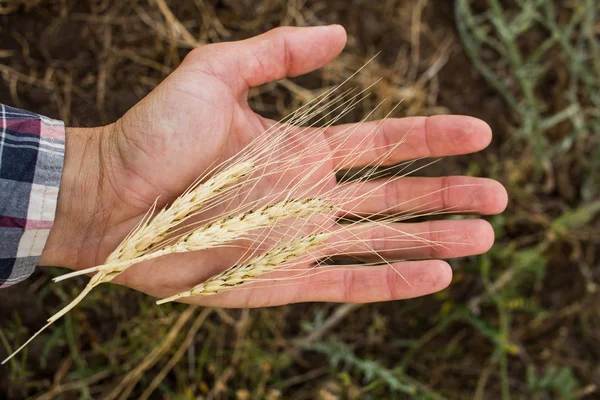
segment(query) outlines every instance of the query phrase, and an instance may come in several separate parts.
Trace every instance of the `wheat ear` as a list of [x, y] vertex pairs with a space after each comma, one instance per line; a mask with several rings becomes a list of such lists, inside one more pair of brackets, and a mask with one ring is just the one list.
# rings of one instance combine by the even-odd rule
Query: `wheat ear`
[[272, 227], [281, 221], [293, 218], [305, 218], [334, 211], [334, 207], [325, 201], [318, 198], [310, 198], [301, 200], [284, 200], [274, 204], [264, 206], [255, 211], [250, 210], [232, 217], [225, 217], [217, 221], [198, 228], [182, 236], [172, 245], [137, 258], [118, 262], [110, 263], [63, 275], [54, 280], [59, 281], [83, 274], [98, 272], [120, 273], [135, 264], [176, 253], [182, 253], [203, 250], [216, 247], [220, 245], [240, 238], [250, 231]]
[[216, 196], [239, 181], [253, 170], [253, 163], [248, 161], [235, 164], [188, 191], [174, 201], [169, 207], [162, 210], [146, 224], [142, 226], [107, 257], [106, 263], [133, 259], [144, 255], [153, 247], [164, 240], [169, 230], [195, 214], [207, 201]]
[[241, 286], [248, 283], [250, 279], [266, 273], [274, 271], [279, 266], [298, 258], [322, 243], [333, 234], [322, 232], [320, 233], [314, 233], [299, 238], [279, 247], [274, 248], [258, 256], [246, 263], [237, 264], [219, 274], [212, 277], [189, 290], [161, 300], [157, 301], [157, 304], [162, 304], [180, 299], [186, 297], [201, 295], [213, 295], [226, 290]]

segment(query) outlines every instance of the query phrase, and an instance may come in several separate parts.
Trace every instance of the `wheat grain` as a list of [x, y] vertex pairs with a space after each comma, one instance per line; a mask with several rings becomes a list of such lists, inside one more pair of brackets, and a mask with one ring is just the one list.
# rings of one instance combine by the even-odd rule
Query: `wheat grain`
[[310, 250], [321, 244], [333, 234], [325, 231], [318, 233], [314, 233], [301, 237], [286, 244], [268, 251], [258, 256], [246, 263], [240, 263], [210, 278], [204, 282], [187, 291], [157, 301], [157, 304], [162, 304], [180, 299], [186, 297], [201, 295], [212, 295], [250, 283], [252, 278], [274, 271], [280, 266], [297, 258], [305, 254]]
[[254, 166], [251, 162], [243, 162], [234, 165], [215, 175], [204, 183], [198, 185], [185, 193], [174, 201], [169, 207], [162, 210], [152, 219], [121, 244], [107, 259], [105, 263], [132, 259], [143, 255], [154, 246], [163, 241], [170, 229], [192, 216], [210, 199], [218, 195], [251, 172]]
[[250, 231], [271, 227], [282, 221], [294, 218], [305, 218], [334, 211], [334, 207], [319, 198], [311, 198], [302, 200], [284, 200], [272, 205], [266, 205], [255, 211], [250, 210], [233, 217], [227, 217], [196, 229], [180, 237], [175, 244], [134, 259], [110, 263], [71, 273], [55, 278], [56, 282], [77, 276], [95, 272], [120, 273], [132, 266], [139, 263], [176, 253], [183, 253], [208, 249], [240, 238], [245, 234]]

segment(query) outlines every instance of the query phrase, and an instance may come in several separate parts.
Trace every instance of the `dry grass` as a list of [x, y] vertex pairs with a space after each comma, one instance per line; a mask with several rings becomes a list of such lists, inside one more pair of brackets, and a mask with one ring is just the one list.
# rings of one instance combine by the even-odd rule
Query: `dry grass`
[[[372, 96], [339, 121], [361, 120], [382, 98], [403, 99], [398, 116], [450, 112], [480, 116], [492, 124], [496, 135], [490, 150], [467, 161], [444, 162], [445, 172], [491, 175], [508, 185], [512, 203], [505, 216], [492, 219], [499, 244], [485, 257], [452, 262], [456, 277], [451, 288], [436, 296], [395, 304], [363, 306], [301, 305], [241, 312], [218, 310], [207, 318], [183, 357], [164, 378], [153, 395], [217, 398], [266, 398], [267, 394], [281, 392], [280, 398], [368, 398], [394, 397], [390, 376], [411, 384], [425, 398], [501, 398], [503, 384], [508, 382], [513, 398], [596, 398], [600, 381], [597, 371], [600, 314], [598, 310], [598, 222], [579, 194], [585, 178], [595, 188], [591, 165], [597, 159], [595, 130], [574, 134], [570, 125], [563, 122], [546, 134], [553, 143], [569, 140], [542, 170], [533, 167], [538, 162], [526, 137], [515, 144], [516, 132], [523, 128], [492, 86], [478, 74], [456, 38], [451, 2], [415, 0], [367, 1], [275, 0], [252, 2], [223, 0], [165, 1], [179, 25], [170, 23], [156, 3], [59, 0], [6, 1], [1, 5], [29, 4], [24, 11], [0, 17], [0, 100], [77, 124], [91, 125], [112, 122], [172, 71], [191, 47], [180, 33], [183, 26], [198, 43], [246, 38], [279, 25], [344, 24], [350, 35], [346, 53], [326, 68], [308, 76], [271, 84], [251, 92], [251, 106], [269, 118], [288, 114], [355, 72], [369, 55], [383, 51], [354, 82], [363, 88], [382, 77]], [[46, 398], [103, 398], [156, 347], [160, 347], [173, 324], [185, 307], [174, 303], [155, 308], [153, 300], [112, 285], [102, 285], [60, 323], [0, 373], [0, 388], [11, 398], [28, 398], [42, 394]], [[80, 279], [73, 285], [48, 285], [47, 273], [39, 273], [29, 282], [1, 293], [0, 337], [8, 354], [11, 343], [21, 342], [44, 320], [49, 308], [66, 303], [86, 283]], [[561, 51], [561, 45], [594, 55], [584, 36], [599, 30], [570, 30], [559, 24], [552, 41], [570, 34], [537, 63], [525, 65], [538, 75], [550, 75], [536, 80], [536, 101], [543, 113], [561, 110], [571, 101], [565, 94], [596, 95], [573, 84], [570, 76], [583, 70], [574, 67], [594, 60]], [[487, 49], [476, 54], [484, 61], [493, 61], [494, 72], [513, 89], [518, 104], [524, 104], [517, 83], [529, 74], [514, 75], [507, 59]], [[521, 52], [534, 52], [544, 35], [537, 26], [514, 40]], [[555, 2], [558, 23], [567, 21], [591, 0], [576, 2]], [[130, 396], [139, 396], [161, 371], [156, 365], [144, 371]], [[176, 345], [188, 337], [183, 327], [176, 340], [169, 342], [160, 363], [180, 353]], [[313, 340], [320, 348], [297, 347], [296, 341], [327, 331]], [[492, 16], [485, 2], [474, 2], [474, 12]], [[324, 347], [330, 335], [347, 347]], [[384, 104], [373, 117], [384, 117], [392, 106]], [[584, 12], [585, 19], [597, 24], [597, 14]], [[504, 22], [519, 22], [510, 9]], [[485, 27], [481, 38], [495, 42]], [[592, 108], [585, 120], [597, 118]], [[478, 17], [468, 24], [486, 22]], [[194, 328], [191, 317], [185, 329]], [[334, 356], [339, 364], [327, 363]]]

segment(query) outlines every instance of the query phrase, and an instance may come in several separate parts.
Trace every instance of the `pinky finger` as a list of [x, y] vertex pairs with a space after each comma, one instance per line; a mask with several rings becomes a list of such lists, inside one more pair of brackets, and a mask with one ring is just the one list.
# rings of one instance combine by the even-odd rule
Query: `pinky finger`
[[424, 261], [414, 261], [398, 262], [387, 265], [368, 266], [364, 267], [337, 268], [310, 277], [300, 285], [296, 302], [319, 301], [353, 303], [361, 303], [380, 302], [407, 299], [435, 293], [444, 289], [450, 284], [452, 277], [452, 269], [447, 262], [440, 260], [428, 260]]
[[288, 276], [283, 278], [282, 272], [271, 275], [275, 278], [271, 281], [269, 275], [262, 277], [261, 282], [211, 296], [200, 296], [183, 299], [182, 302], [222, 307], [249, 308], [274, 306], [292, 303], [313, 302], [368, 303], [407, 299], [435, 293], [447, 287], [452, 279], [452, 270], [447, 262], [439, 260], [416, 261], [398, 262], [387, 265], [363, 266], [330, 266], [312, 269], [309, 273], [298, 275], [289, 271], [283, 274]]

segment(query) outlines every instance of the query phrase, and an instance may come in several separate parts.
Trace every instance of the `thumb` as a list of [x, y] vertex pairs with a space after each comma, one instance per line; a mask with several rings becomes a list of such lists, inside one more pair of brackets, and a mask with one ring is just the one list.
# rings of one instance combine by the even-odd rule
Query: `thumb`
[[208, 45], [192, 50], [181, 65], [185, 68], [197, 69], [202, 72], [211, 74], [228, 84], [237, 94], [244, 93], [248, 88], [257, 86], [287, 77], [293, 77], [310, 72], [323, 66], [335, 58], [343, 49], [347, 39], [345, 29], [339, 25], [311, 27], [279, 27], [258, 36], [240, 41]]

